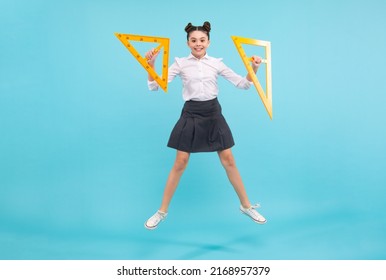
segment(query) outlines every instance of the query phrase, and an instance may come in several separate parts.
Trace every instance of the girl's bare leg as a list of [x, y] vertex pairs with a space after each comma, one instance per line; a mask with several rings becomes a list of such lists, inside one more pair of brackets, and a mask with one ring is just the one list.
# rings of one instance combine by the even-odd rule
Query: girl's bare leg
[[169, 205], [183, 173], [187, 166], [189, 160], [190, 154], [190, 153], [185, 152], [181, 151], [177, 151], [177, 153], [175, 161], [173, 166], [169, 174], [164, 191], [163, 197], [160, 209], [158, 209], [162, 212], [167, 213]]
[[231, 149], [227, 149], [218, 152], [219, 157], [222, 164], [225, 169], [226, 173], [239, 198], [241, 205], [245, 208], [250, 208], [251, 206], [250, 202], [249, 200], [243, 183], [239, 172], [236, 165], [234, 157], [232, 153]]

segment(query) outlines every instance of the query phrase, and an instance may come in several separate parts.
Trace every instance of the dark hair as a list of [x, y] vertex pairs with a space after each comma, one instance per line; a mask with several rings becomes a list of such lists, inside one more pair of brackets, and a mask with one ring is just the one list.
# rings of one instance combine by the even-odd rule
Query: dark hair
[[193, 31], [202, 31], [207, 34], [209, 40], [210, 36], [211, 24], [207, 21], [206, 20], [202, 26], [194, 26], [190, 23], [189, 22], [185, 28], [186, 33], [187, 31], [187, 40], [189, 40], [189, 34]]

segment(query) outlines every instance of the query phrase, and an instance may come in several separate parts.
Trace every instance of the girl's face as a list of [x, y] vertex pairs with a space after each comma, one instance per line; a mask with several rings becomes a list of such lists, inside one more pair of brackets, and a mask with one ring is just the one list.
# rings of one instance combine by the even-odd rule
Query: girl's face
[[187, 41], [188, 46], [191, 50], [192, 55], [199, 59], [200, 59], [205, 56], [206, 52], [206, 50], [209, 46], [210, 42], [208, 38], [208, 36], [205, 32], [196, 30], [191, 32], [189, 38], [188, 43]]

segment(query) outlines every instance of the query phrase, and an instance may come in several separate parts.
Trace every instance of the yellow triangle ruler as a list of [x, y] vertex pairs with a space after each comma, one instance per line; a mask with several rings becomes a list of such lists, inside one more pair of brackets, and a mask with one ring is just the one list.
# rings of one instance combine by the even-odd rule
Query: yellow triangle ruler
[[[169, 44], [169, 38], [157, 37], [144, 36], [140, 35], [127, 34], [115, 33], [115, 35], [130, 52], [134, 57], [144, 68], [149, 74], [158, 84], [165, 92], [167, 92], [168, 78]], [[139, 53], [131, 43], [131, 41], [145, 42], [154, 43], [158, 43], [160, 44], [156, 47], [156, 51], [160, 51], [163, 47], [162, 73], [162, 77], [159, 76], [152, 67], [148, 63], [146, 58], [140, 55]]]
[[[267, 41], [245, 38], [236, 36], [232, 36], [232, 39], [248, 72], [257, 91], [271, 119], [272, 119], [272, 84], [271, 61], [271, 43]], [[246, 55], [244, 50], [241, 44], [246, 44], [258, 46], [261, 46], [265, 48], [265, 54], [266, 58], [262, 60], [262, 63], [266, 63], [266, 91], [265, 93], [258, 79], [256, 74], [253, 70], [251, 64], [250, 65], [251, 58]]]

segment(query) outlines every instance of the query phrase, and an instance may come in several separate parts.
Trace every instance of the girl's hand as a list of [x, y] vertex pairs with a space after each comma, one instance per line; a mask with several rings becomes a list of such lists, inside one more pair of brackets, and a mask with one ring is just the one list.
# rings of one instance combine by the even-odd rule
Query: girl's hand
[[257, 69], [260, 65], [262, 62], [262, 61], [261, 57], [255, 55], [253, 56], [252, 57], [252, 61], [251, 59], [252, 67], [253, 67]]
[[158, 51], [153, 48], [152, 50], [148, 51], [145, 55], [146, 58], [148, 63], [152, 66], [154, 66], [155, 61], [159, 53], [159, 51]]
[[[256, 73], [259, 67], [262, 62], [262, 58], [258, 56], [254, 55], [255, 56], [252, 56], [250, 60], [251, 60], [251, 63], [253, 71]], [[248, 81], [252, 82], [252, 78], [248, 72], [248, 75], [246, 77]]]

